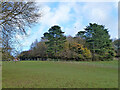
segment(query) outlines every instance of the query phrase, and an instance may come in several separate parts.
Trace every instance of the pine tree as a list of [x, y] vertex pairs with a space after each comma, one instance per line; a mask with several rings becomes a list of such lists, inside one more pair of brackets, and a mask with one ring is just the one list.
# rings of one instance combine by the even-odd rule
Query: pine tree
[[93, 58], [91, 59], [96, 60], [98, 57], [98, 60], [109, 60], [111, 59], [112, 60], [113, 55], [114, 57], [114, 50], [112, 46], [112, 39], [111, 41], [110, 36], [108, 32], [108, 29], [104, 28], [106, 27], [102, 25], [99, 25], [95, 23], [94, 24], [90, 23], [89, 26], [88, 25], [85, 29], [85, 31], [81, 31], [77, 33], [79, 34], [76, 34], [81, 37], [86, 39], [86, 42], [88, 47], [91, 51], [92, 52], [92, 56]]
[[63, 34], [65, 33], [63, 32], [62, 32], [61, 28], [59, 26], [55, 25], [56, 26], [52, 26], [48, 31], [49, 32], [44, 33], [44, 37], [42, 37], [48, 40], [46, 43], [48, 47], [47, 53], [48, 51], [48, 56], [52, 58], [56, 58], [60, 57], [58, 56], [60, 52], [63, 48], [63, 45], [66, 40], [66, 38]]

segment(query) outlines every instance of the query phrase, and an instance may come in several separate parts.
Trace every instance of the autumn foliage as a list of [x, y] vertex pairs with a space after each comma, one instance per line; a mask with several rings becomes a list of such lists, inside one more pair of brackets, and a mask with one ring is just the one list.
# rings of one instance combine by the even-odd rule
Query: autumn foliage
[[[59, 61], [57, 60], [74, 61], [100, 61], [113, 60], [114, 56], [116, 55], [112, 42], [108, 33], [108, 30], [102, 25], [93, 24], [89, 23], [91, 24], [85, 28], [85, 31], [79, 31], [75, 37], [69, 36], [65, 36], [63, 30], [62, 32], [61, 27], [56, 25], [51, 27], [48, 31], [49, 32], [45, 32], [42, 37], [40, 42], [37, 41], [37, 40], [31, 44], [31, 48], [29, 51], [25, 51], [20, 54], [19, 57], [23, 60], [29, 59], [34, 60], [32, 59], [39, 60], [37, 59], [44, 60], [52, 60]], [[116, 45], [118, 46], [117, 43]]]

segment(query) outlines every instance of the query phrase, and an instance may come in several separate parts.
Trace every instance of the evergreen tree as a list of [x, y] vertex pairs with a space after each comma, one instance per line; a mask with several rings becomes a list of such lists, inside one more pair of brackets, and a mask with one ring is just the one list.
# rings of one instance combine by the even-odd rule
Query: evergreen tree
[[59, 26], [55, 25], [56, 26], [52, 26], [48, 31], [49, 32], [44, 33], [44, 37], [42, 37], [48, 40], [46, 43], [48, 47], [47, 53], [48, 51], [48, 56], [52, 58], [56, 58], [60, 57], [58, 56], [61, 50], [63, 49], [64, 43], [66, 41], [66, 37], [62, 34], [64, 34], [64, 32], [62, 32], [61, 28]]
[[92, 57], [93, 60], [99, 59], [97, 60], [109, 60], [111, 59], [112, 60], [113, 55], [114, 57], [114, 50], [112, 46], [112, 39], [111, 41], [110, 36], [108, 32], [108, 29], [104, 28], [106, 27], [102, 25], [99, 25], [95, 23], [94, 24], [90, 23], [89, 26], [88, 25], [85, 29], [85, 31], [81, 31], [77, 33], [79, 34], [76, 34], [81, 37], [86, 39], [86, 41], [88, 48], [91, 50], [92, 54], [93, 59]]

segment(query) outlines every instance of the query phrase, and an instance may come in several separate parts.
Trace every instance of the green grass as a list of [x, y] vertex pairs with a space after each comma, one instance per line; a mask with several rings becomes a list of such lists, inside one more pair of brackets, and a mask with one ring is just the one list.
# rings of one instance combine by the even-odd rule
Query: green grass
[[2, 84], [3, 88], [117, 88], [118, 86], [118, 61], [113, 61], [95, 62], [63, 62], [37, 61], [21, 61], [21, 62], [14, 63], [16, 62], [3, 62], [2, 79]]

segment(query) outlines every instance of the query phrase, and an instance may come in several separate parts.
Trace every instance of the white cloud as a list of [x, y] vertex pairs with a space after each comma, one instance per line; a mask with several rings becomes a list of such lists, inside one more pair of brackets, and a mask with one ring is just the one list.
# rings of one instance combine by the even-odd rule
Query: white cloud
[[[44, 32], [48, 31], [49, 28], [54, 25], [59, 25], [61, 26], [63, 31], [64, 31], [66, 35], [70, 35], [75, 36], [76, 33], [77, 35], [77, 32], [83, 30], [90, 22], [92, 23], [96, 23], [104, 25], [108, 28], [109, 28], [110, 33], [112, 38], [115, 38], [118, 32], [117, 31], [118, 26], [117, 28], [118, 23], [116, 17], [114, 16], [113, 15], [112, 9], [114, 8], [118, 9], [115, 7], [117, 6], [116, 2], [111, 5], [111, 3], [106, 3], [88, 2], [80, 4], [81, 3], [71, 2], [73, 3], [69, 2], [63, 3], [62, 2], [58, 4], [57, 7], [52, 7], [52, 8], [45, 3], [42, 3], [41, 7], [40, 8], [42, 7], [42, 11], [43, 15], [40, 20], [40, 26], [39, 30], [35, 31], [33, 35], [30, 34], [33, 32], [28, 32], [30, 36], [29, 37], [24, 39], [24, 45], [28, 46], [36, 39], [40, 39], [40, 37], [42, 37]], [[18, 38], [20, 39], [19, 35]]]
[[80, 20], [76, 21], [73, 25], [74, 26], [68, 25], [68, 26], [63, 28], [64, 32], [65, 30], [65, 35], [67, 35], [70, 36], [68, 35], [75, 36], [79, 31], [83, 31], [84, 29], [83, 30], [84, 26], [83, 24], [78, 21]]
[[19, 40], [23, 39], [22, 38], [20, 35], [16, 35], [16, 39]]
[[[101, 24], [107, 26], [105, 27], [109, 27], [110, 32], [113, 32], [115, 30], [119, 30], [117, 28], [117, 21], [111, 18], [115, 18], [112, 15], [112, 11], [113, 7], [117, 6], [116, 5], [116, 1], [112, 7], [111, 8], [111, 4], [109, 3], [105, 3], [91, 2], [87, 3], [89, 2], [87, 2], [82, 5], [78, 4], [80, 3], [72, 2], [73, 3], [69, 2], [65, 2], [67, 3], [60, 3], [58, 7], [54, 8], [50, 8], [49, 6], [45, 5], [43, 9], [44, 13], [44, 15], [41, 20], [41, 26], [44, 27], [49, 27], [49, 28], [53, 25], [54, 25], [58, 24], [56, 25], [66, 24], [66, 23], [71, 21], [72, 19], [76, 20], [74, 21], [72, 26], [68, 25], [65, 26], [67, 27], [64, 27], [66, 34], [72, 34], [72, 35], [77, 33], [78, 31], [83, 30], [83, 29], [86, 25], [82, 23], [86, 22], [91, 23], [89, 22]], [[116, 33], [110, 37], [114, 37], [114, 35], [118, 32], [116, 31]], [[73, 12], [75, 13], [71, 13], [71, 10], [75, 11]], [[40, 29], [39, 31], [41, 31]]]
[[17, 46], [16, 44], [16, 48], [21, 47], [30, 46], [31, 42], [32, 41], [28, 39], [32, 39], [30, 38], [31, 30], [28, 30], [27, 33], [27, 35], [22, 35], [16, 34], [16, 39], [19, 43], [20, 42]]
[[50, 7], [45, 5], [43, 8], [43, 18], [42, 16], [40, 23], [41, 21], [41, 25], [45, 25], [49, 26], [62, 23], [65, 23], [69, 21], [71, 16], [70, 11], [72, 9], [65, 4], [60, 4], [56, 9], [55, 7], [53, 11], [53, 8], [52, 11]]
[[[115, 38], [118, 32], [117, 33], [118, 29], [117, 14], [116, 16], [112, 15], [114, 14], [112, 9], [115, 8], [115, 4], [114, 6], [115, 3], [112, 4], [112, 5], [109, 3], [86, 3], [83, 7], [82, 9], [83, 13], [82, 13], [84, 17], [88, 22], [101, 24], [106, 26], [110, 32], [111, 34], [111, 38]], [[117, 8], [116, 9], [117, 11]]]

